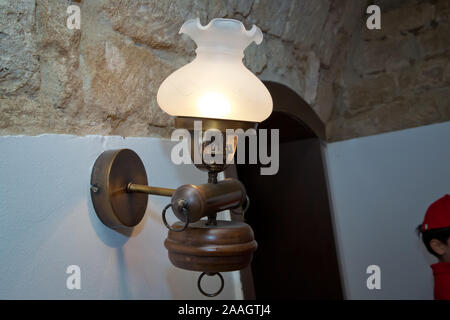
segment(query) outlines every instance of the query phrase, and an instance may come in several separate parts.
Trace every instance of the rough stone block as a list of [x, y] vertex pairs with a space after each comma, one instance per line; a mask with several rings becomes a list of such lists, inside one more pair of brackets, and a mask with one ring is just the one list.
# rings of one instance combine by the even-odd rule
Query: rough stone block
[[[258, 75], [259, 74], [267, 67], [267, 58], [266, 54], [264, 50], [261, 50], [261, 47], [260, 47], [254, 43], [252, 43], [245, 51], [244, 64], [253, 72]], [[266, 41], [271, 41], [270, 39], [266, 39]]]
[[246, 17], [249, 15], [250, 11], [252, 8], [254, 1], [255, 0], [230, 0], [225, 2], [227, 2], [228, 11], [230, 15], [237, 14]]
[[342, 2], [342, 1], [338, 3], [334, 2], [330, 3], [329, 13], [325, 24], [322, 31], [318, 48], [318, 54], [322, 63], [326, 65], [330, 65], [332, 57], [336, 50], [341, 50], [348, 45], [345, 38], [347, 34], [343, 29], [343, 25], [344, 21], [343, 16], [347, 13], [348, 7], [348, 2]]
[[252, 11], [248, 17], [249, 21], [256, 24], [264, 31], [270, 34], [277, 36], [281, 36], [284, 30], [286, 22], [288, 18], [293, 0], [277, 1], [267, 1], [255, 0], [253, 4]]
[[388, 74], [379, 74], [381, 75], [372, 76], [362, 79], [356, 84], [354, 84], [344, 92], [344, 102], [347, 107], [348, 114], [352, 116], [357, 113], [370, 109], [377, 105], [384, 103], [395, 97], [397, 88], [393, 76]]
[[429, 57], [444, 53], [450, 51], [450, 25], [446, 24], [440, 24], [437, 28], [433, 28], [419, 34], [418, 40], [422, 53], [425, 57]]
[[[327, 125], [327, 136], [330, 141], [336, 141], [386, 132], [405, 129], [433, 123], [444, 121], [439, 107], [433, 99], [426, 95], [422, 96], [417, 96], [413, 94], [408, 96], [403, 96], [384, 104], [379, 105], [370, 109], [365, 112], [344, 118], [342, 117], [334, 117]], [[443, 107], [448, 109], [448, 102], [445, 107]]]
[[438, 0], [436, 4], [436, 20], [439, 22], [449, 22], [450, 20], [450, 1], [446, 0]]
[[[384, 12], [381, 15], [381, 30], [370, 30], [364, 26], [364, 30], [363, 35], [364, 39], [369, 40], [379, 39], [385, 37], [397, 37], [404, 33], [415, 31], [430, 24], [434, 17], [435, 9], [433, 5], [429, 3], [420, 3], [422, 4], [417, 4], [405, 6]], [[382, 11], [385, 8], [381, 7]]]
[[326, 21], [329, 11], [330, 1], [324, 0], [316, 0], [312, 1], [294, 1], [291, 7], [287, 20], [284, 21], [284, 31], [281, 37], [285, 40], [293, 41], [298, 46], [303, 49], [307, 50], [311, 48], [312, 44], [320, 39], [323, 27]]
[[186, 49], [190, 50], [196, 47], [187, 37], [178, 36], [178, 32], [182, 25], [186, 20], [199, 17], [203, 24], [208, 23], [208, 1], [189, 0], [163, 1], [148, 1], [144, 0], [126, 1], [112, 0], [114, 1], [106, 1], [102, 0], [102, 4], [98, 10], [100, 15], [103, 15], [110, 20], [114, 30], [128, 37], [138, 44], [156, 49], [174, 50], [183, 51]]
[[296, 54], [294, 47], [290, 44], [283, 41], [278, 38], [266, 37], [263, 43], [263, 50], [267, 59], [267, 65], [259, 76], [260, 80], [266, 80], [279, 82], [286, 85], [296, 92], [300, 95], [303, 96], [305, 84], [304, 78], [305, 78], [302, 68], [302, 64]]
[[364, 41], [360, 42], [354, 54], [353, 64], [358, 73], [365, 74], [389, 70], [395, 70], [409, 65], [409, 60], [415, 60], [419, 58], [419, 50], [415, 41], [415, 39], [408, 37], [409, 38], [397, 39], [391, 39], [375, 41]]
[[[71, 108], [78, 108], [82, 101], [82, 95], [81, 91], [82, 83], [82, 77], [80, 73], [80, 47], [81, 31], [67, 28], [66, 23], [67, 15], [66, 11], [67, 7], [66, 3], [56, 0], [41, 0], [39, 4], [37, 15], [39, 26], [38, 44], [39, 46], [41, 79], [40, 98], [42, 105], [48, 105], [57, 110]], [[75, 110], [65, 110], [71, 112]]]
[[28, 0], [22, 1], [0, 1], [0, 96], [16, 94], [25, 94], [32, 95], [39, 89], [40, 85], [39, 64], [36, 41], [36, 23], [34, 14], [35, 10], [35, 1]]
[[429, 60], [420, 65], [418, 76], [416, 78], [416, 85], [420, 88], [427, 90], [436, 87], [445, 87], [450, 86], [449, 77], [450, 64], [450, 60], [445, 58], [438, 58]]
[[422, 92], [434, 88], [446, 87], [450, 86], [450, 60], [444, 57], [438, 57], [425, 61], [421, 61], [410, 67], [402, 70], [398, 73], [398, 82], [401, 89], [404, 90], [413, 89]]
[[450, 87], [445, 87], [447, 88], [443, 88], [430, 91], [430, 92], [426, 95], [432, 97], [430, 98], [434, 100], [434, 102], [438, 109], [442, 117], [438, 120], [441, 121], [450, 121]]
[[326, 126], [327, 138], [330, 142], [348, 139], [375, 134], [379, 132], [376, 124], [373, 117], [368, 113], [360, 113], [351, 118], [335, 118], [329, 121]]
[[433, 100], [427, 99], [427, 96], [413, 94], [409, 96], [407, 95], [398, 98], [391, 102], [380, 107], [376, 113], [380, 128], [380, 132], [384, 132], [398, 130], [415, 127], [432, 123], [438, 122], [441, 116]]
[[336, 99], [334, 90], [334, 86], [332, 82], [325, 81], [321, 78], [318, 85], [317, 92], [317, 97], [314, 105], [312, 106], [324, 123], [328, 122], [331, 116], [333, 109], [335, 106], [335, 99]]
[[305, 80], [304, 97], [305, 101], [311, 105], [315, 103], [319, 81], [320, 73], [320, 59], [316, 56], [314, 52], [310, 52], [307, 57], [306, 65]]

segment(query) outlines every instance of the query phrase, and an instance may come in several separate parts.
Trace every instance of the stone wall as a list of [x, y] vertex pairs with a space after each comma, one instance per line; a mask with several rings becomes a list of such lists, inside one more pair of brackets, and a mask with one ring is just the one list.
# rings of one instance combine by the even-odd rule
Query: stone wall
[[161, 82], [175, 69], [190, 61], [194, 56], [195, 44], [187, 37], [178, 35], [179, 28], [186, 19], [199, 17], [204, 25], [215, 17], [239, 18], [249, 29], [254, 23], [263, 30], [265, 38], [261, 46], [251, 45], [246, 51], [245, 64], [262, 79], [280, 82], [294, 89], [309, 102], [325, 122], [330, 118], [334, 100], [332, 84], [339, 73], [338, 61], [342, 61], [343, 47], [349, 42], [356, 19], [344, 19], [349, 16], [361, 16], [361, 7], [352, 0], [320, 0], [308, 1], [286, 0], [166, 0], [162, 1], [138, 0], [129, 1], [111, 0], [76, 1], [81, 8], [81, 30], [71, 30], [66, 27], [68, 1], [59, 0], [26, 0], [12, 1], [0, 0], [0, 134], [33, 134], [48, 133], [95, 134], [133, 136], [168, 136], [174, 120], [160, 109], [156, 102], [156, 92]]
[[327, 126], [327, 134], [330, 140], [339, 140], [402, 129], [450, 120], [450, 0], [438, 0], [436, 1], [390, 1], [384, 6], [380, 4], [381, 8], [388, 9], [382, 12], [381, 30], [368, 30], [363, 22], [360, 27], [360, 32], [353, 39], [345, 70], [335, 83], [336, 99], [332, 117]]
[[448, 66], [445, 54], [448, 43], [448, 1], [443, 0], [395, 9], [398, 2], [404, 5], [412, 1], [383, 0], [383, 6], [389, 9], [383, 17], [383, 31], [372, 33], [364, 32], [366, 1], [344, 0], [146, 0], [84, 0], [72, 1], [81, 7], [81, 30], [71, 30], [66, 27], [68, 0], [0, 0], [0, 135], [16, 134], [67, 133], [81, 135], [92, 134], [132, 136], [169, 136], [174, 120], [159, 108], [156, 102], [156, 93], [160, 84], [171, 72], [190, 61], [194, 56], [195, 44], [188, 37], [178, 35], [179, 28], [187, 19], [199, 17], [204, 25], [217, 16], [238, 19], [249, 29], [254, 23], [263, 30], [265, 38], [260, 47], [253, 44], [246, 50], [245, 64], [263, 80], [277, 81], [291, 87], [305, 99], [327, 125], [330, 140], [342, 139], [440, 121], [448, 119], [448, 108], [440, 97], [447, 97]]

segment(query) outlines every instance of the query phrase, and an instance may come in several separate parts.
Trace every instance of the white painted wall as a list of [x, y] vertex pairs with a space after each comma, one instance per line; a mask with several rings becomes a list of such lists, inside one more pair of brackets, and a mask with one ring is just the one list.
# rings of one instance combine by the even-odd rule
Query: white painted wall
[[[415, 227], [422, 221], [426, 210], [431, 203], [450, 191], [450, 122], [438, 124], [328, 144], [326, 153], [331, 197], [337, 237], [347, 298], [354, 299], [433, 299], [433, 279], [429, 265], [436, 260], [427, 253], [421, 241], [415, 234]], [[366, 267], [373, 264], [379, 265], [381, 269], [381, 290], [368, 290], [366, 286]]]
[[[0, 137], [0, 299], [79, 299], [202, 299], [195, 286], [199, 273], [180, 270], [171, 265], [163, 244], [167, 231], [162, 223], [160, 213], [168, 199], [151, 195], [145, 218], [129, 238], [104, 226], [96, 216], [90, 200], [89, 183], [92, 166], [99, 154], [107, 149], [128, 148], [137, 151], [146, 166], [150, 184], [167, 187], [176, 187], [185, 183], [205, 183], [206, 175], [191, 165], [175, 166], [170, 160], [170, 150], [173, 143], [167, 140], [147, 138], [131, 138], [92, 136], [81, 137], [65, 135], [44, 135], [36, 137], [18, 136]], [[432, 299], [432, 275], [429, 265], [435, 261], [426, 251], [413, 230], [420, 223], [429, 204], [446, 193], [450, 193], [450, 122], [328, 144], [326, 154], [337, 241], [347, 299]], [[242, 299], [242, 294], [239, 273], [225, 273], [225, 291], [217, 298], [226, 299]], [[382, 271], [381, 290], [369, 291], [366, 286], [366, 267], [372, 264], [380, 265]], [[66, 267], [73, 264], [81, 266], [82, 290], [68, 290], [66, 286]]]
[[[166, 197], [150, 196], [148, 208], [144, 219], [129, 238], [104, 226], [97, 217], [90, 199], [90, 176], [92, 167], [96, 159], [105, 149], [130, 148], [138, 153], [146, 166], [150, 185], [175, 188], [186, 183], [205, 183], [208, 176], [191, 165], [174, 166], [170, 160], [171, 141], [151, 138], [131, 138], [92, 136], [80, 137], [65, 135], [43, 135], [34, 137], [20, 136], [0, 136], [0, 299], [200, 299], [205, 298], [197, 291], [196, 282], [200, 273], [181, 270], [171, 265], [163, 245], [167, 232], [161, 221], [161, 210], [169, 202]], [[225, 285], [224, 292], [216, 298], [222, 299], [242, 299], [242, 291], [238, 272], [224, 273]], [[66, 267], [73, 264], [79, 265], [81, 269], [81, 290], [67, 290], [66, 285]], [[213, 290], [217, 279], [205, 280], [205, 288]]]

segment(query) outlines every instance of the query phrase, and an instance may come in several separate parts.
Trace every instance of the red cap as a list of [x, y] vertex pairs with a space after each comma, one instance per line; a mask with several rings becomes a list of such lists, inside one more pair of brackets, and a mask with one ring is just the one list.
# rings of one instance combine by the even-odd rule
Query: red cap
[[430, 205], [425, 215], [424, 220], [422, 224], [422, 232], [433, 229], [450, 227], [450, 195], [447, 194]]

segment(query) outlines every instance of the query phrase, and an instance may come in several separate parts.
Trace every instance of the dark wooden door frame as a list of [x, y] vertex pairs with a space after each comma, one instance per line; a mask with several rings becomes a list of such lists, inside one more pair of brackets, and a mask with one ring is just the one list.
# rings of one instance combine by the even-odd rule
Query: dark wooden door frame
[[[240, 271], [240, 277], [242, 286], [243, 296], [244, 300], [254, 300], [256, 298], [252, 272], [251, 265], [249, 265]], [[224, 172], [225, 178], [231, 178], [238, 179], [238, 176], [236, 167], [233, 163], [232, 165], [228, 166]], [[235, 221], [244, 222], [241, 208], [236, 210], [230, 210], [231, 221]]]
[[[274, 112], [282, 113], [288, 115], [290, 118], [295, 119], [299, 126], [301, 126], [310, 137], [316, 137], [322, 142], [326, 141], [326, 127], [314, 110], [294, 91], [286, 86], [272, 81], [263, 81], [271, 94], [273, 100]], [[251, 266], [249, 266], [240, 271], [240, 275], [242, 284], [243, 295], [244, 299], [251, 300], [255, 299], [255, 290], [252, 273]], [[228, 167], [225, 172], [225, 177], [238, 178], [236, 166], [233, 164]], [[238, 209], [237, 211], [232, 211], [231, 218], [234, 221], [243, 221], [241, 213]]]
[[299, 124], [308, 130], [312, 131], [316, 137], [323, 141], [326, 141], [326, 129], [325, 125], [314, 110], [312, 109], [310, 105], [303, 100], [297, 93], [288, 87], [282, 84], [270, 81], [262, 81], [268, 89], [272, 97], [273, 103], [273, 111], [284, 113], [297, 120]]

